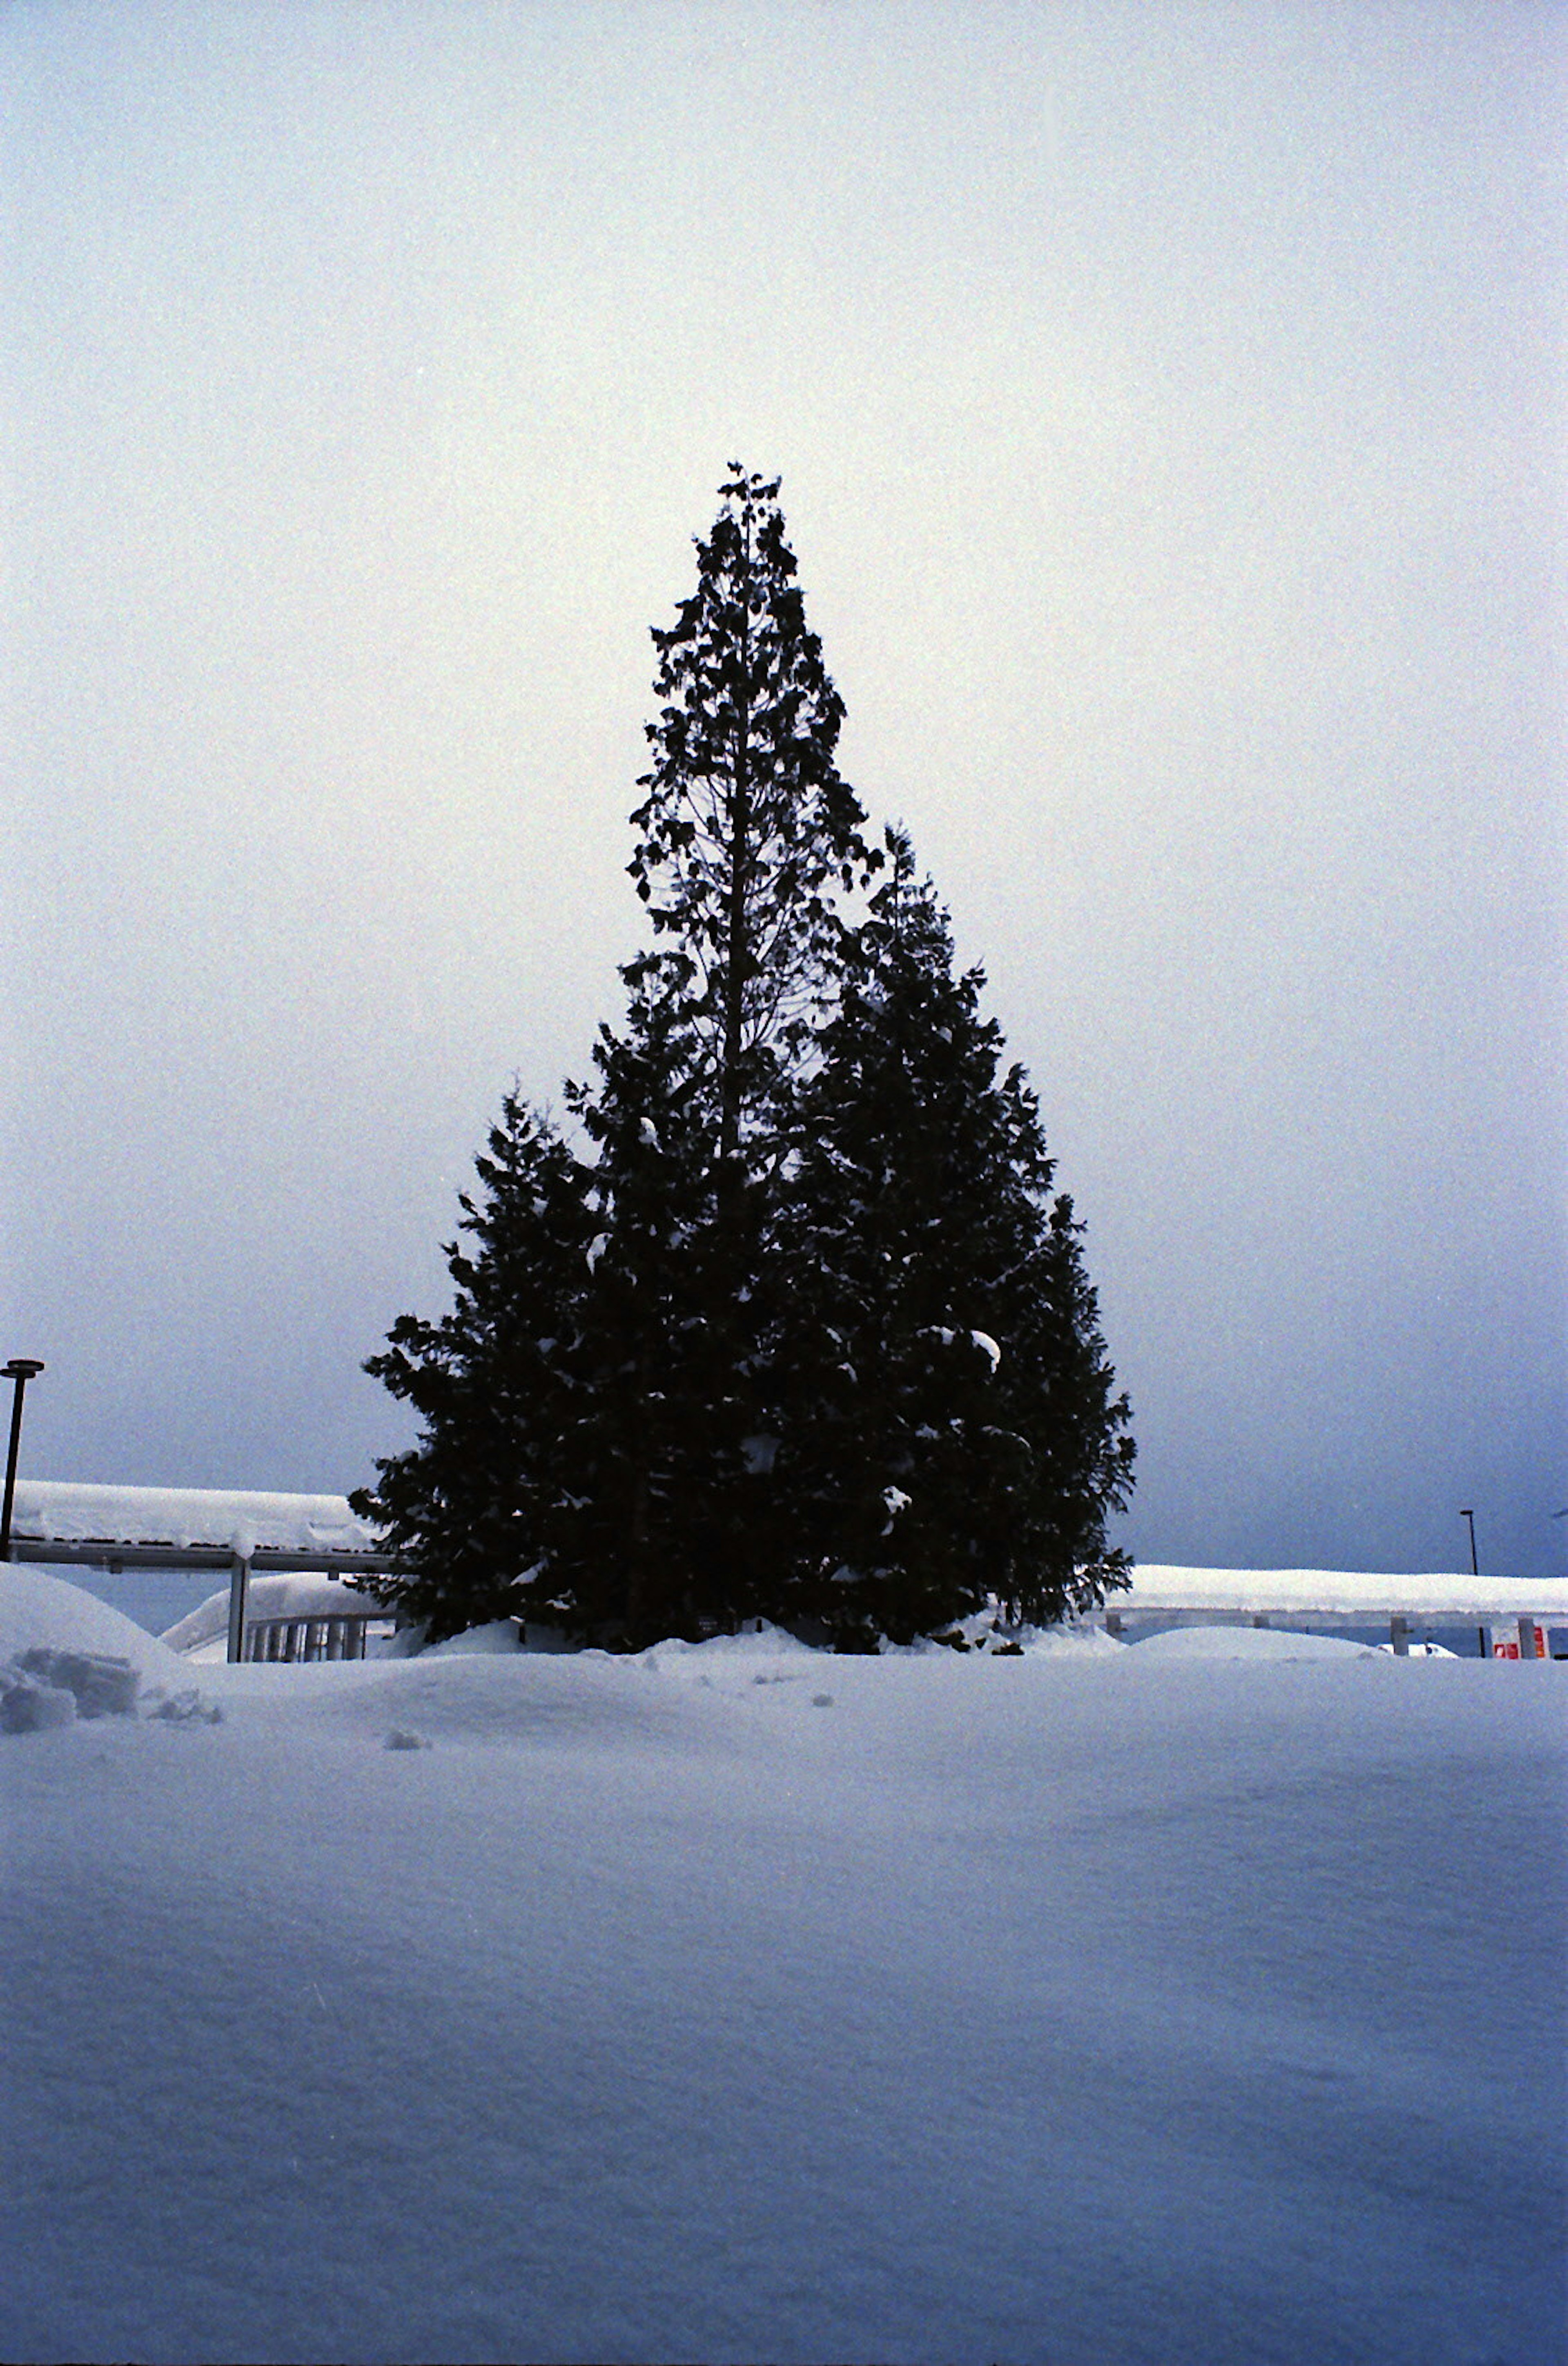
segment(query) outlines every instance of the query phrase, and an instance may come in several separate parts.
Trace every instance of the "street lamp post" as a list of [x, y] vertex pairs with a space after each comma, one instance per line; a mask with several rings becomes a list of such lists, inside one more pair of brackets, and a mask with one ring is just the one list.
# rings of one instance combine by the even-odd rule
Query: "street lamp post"
[[0, 1370], [0, 1376], [14, 1380], [14, 1393], [3, 1502], [0, 1505], [0, 1564], [10, 1560], [10, 1537], [17, 1462], [22, 1425], [24, 1391], [28, 1381], [41, 1374], [46, 1368], [40, 1360], [28, 1358], [13, 1358]]
[[1461, 1506], [1459, 1515], [1466, 1520], [1469, 1527], [1469, 1538], [1472, 1576], [1478, 1576], [1478, 1571], [1473, 1518], [1473, 1509]]

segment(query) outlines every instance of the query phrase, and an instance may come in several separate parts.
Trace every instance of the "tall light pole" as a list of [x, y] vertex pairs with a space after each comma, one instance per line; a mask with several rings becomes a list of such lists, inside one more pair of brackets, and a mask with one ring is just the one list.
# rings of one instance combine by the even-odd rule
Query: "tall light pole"
[[1472, 1576], [1478, 1576], [1478, 1571], [1473, 1518], [1473, 1509], [1461, 1506], [1459, 1515], [1467, 1521], [1469, 1527], [1469, 1538]]
[[46, 1368], [40, 1359], [13, 1357], [0, 1370], [0, 1376], [14, 1380], [14, 1394], [3, 1503], [0, 1506], [0, 1563], [10, 1560], [10, 1536], [17, 1470], [23, 1414], [23, 1401], [26, 1383], [42, 1373]]

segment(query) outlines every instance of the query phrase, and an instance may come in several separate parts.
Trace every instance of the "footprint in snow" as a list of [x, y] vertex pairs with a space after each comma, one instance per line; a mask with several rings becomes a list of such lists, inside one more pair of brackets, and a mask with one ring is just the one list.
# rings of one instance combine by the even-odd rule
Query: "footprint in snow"
[[832, 1696], [826, 1693], [817, 1693], [812, 1697], [812, 1706], [818, 1707], [825, 1707], [832, 1705]]
[[389, 1751], [416, 1751], [431, 1748], [431, 1743], [412, 1732], [403, 1729], [394, 1729], [386, 1736], [383, 1747]]

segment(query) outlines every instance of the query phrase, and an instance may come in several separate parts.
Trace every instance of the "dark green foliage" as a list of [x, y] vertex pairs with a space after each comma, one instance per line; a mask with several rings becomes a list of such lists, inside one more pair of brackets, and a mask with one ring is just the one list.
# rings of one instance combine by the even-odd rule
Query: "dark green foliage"
[[597, 1631], [639, 1637], [723, 1625], [777, 1606], [784, 1532], [767, 1464], [768, 1344], [780, 1282], [773, 1251], [778, 1168], [814, 1024], [832, 1000], [841, 929], [837, 898], [877, 861], [862, 838], [863, 811], [834, 762], [842, 709], [807, 624], [776, 488], [734, 466], [721, 491], [722, 512], [698, 552], [698, 587], [669, 630], [655, 630], [660, 715], [647, 732], [654, 758], [632, 826], [640, 833], [629, 871], [652, 918], [655, 944], [624, 969], [629, 1009], [621, 1030], [601, 1030], [594, 1083], [570, 1097], [598, 1156], [594, 1181], [604, 1245], [584, 1318], [581, 1364], [585, 1387], [573, 1461], [592, 1507], [583, 1515], [579, 1597]]
[[757, 1188], [745, 1183], [724, 1199], [678, 1007], [638, 986], [622, 1031], [601, 1031], [595, 1087], [574, 1088], [571, 1099], [597, 1154], [592, 1182], [597, 1229], [575, 1360], [581, 1383], [569, 1451], [578, 1496], [572, 1576], [581, 1625], [604, 1639], [635, 1644], [673, 1633], [695, 1634], [746, 1616], [757, 1594], [770, 1522], [747, 1456], [753, 1391], [750, 1359]]
[[354, 1509], [380, 1527], [405, 1567], [402, 1577], [376, 1583], [409, 1618], [427, 1621], [432, 1640], [509, 1614], [553, 1617], [560, 1509], [570, 1484], [569, 1442], [581, 1398], [576, 1361], [592, 1218], [582, 1169], [548, 1124], [508, 1095], [486, 1155], [476, 1160], [480, 1197], [462, 1196], [461, 1242], [446, 1245], [456, 1301], [437, 1324], [402, 1315], [366, 1369], [422, 1416], [422, 1445], [379, 1463], [378, 1484], [353, 1496]]
[[870, 1625], [899, 1639], [973, 1613], [994, 1593], [1013, 1617], [1041, 1620], [1089, 1605], [1124, 1581], [1125, 1556], [1107, 1548], [1104, 1520], [1128, 1495], [1133, 1452], [1125, 1398], [1116, 1398], [1069, 1200], [1052, 1197], [1053, 1172], [1033, 1098], [1019, 1068], [1000, 1071], [1001, 1031], [979, 1014], [980, 973], [954, 977], [948, 924], [928, 884], [917, 884], [908, 839], [889, 833], [892, 873], [849, 950], [839, 1012], [822, 1033], [823, 1063], [806, 1097], [801, 1155], [791, 1185], [793, 1263], [801, 1279], [788, 1352], [794, 1394], [781, 1470], [802, 1511], [801, 1577], [814, 1609], [832, 1628]]
[[626, 973], [630, 985], [675, 1003], [682, 1015], [693, 1077], [707, 1111], [716, 1155], [733, 1160], [749, 1133], [776, 1129], [816, 1020], [829, 998], [839, 926], [834, 896], [875, 862], [863, 838], [863, 811], [835, 767], [843, 709], [806, 617], [774, 483], [732, 465], [712, 535], [698, 546], [698, 587], [669, 630], [654, 629], [660, 715], [647, 729], [654, 760], [632, 821], [640, 837], [629, 871], [652, 919], [657, 947]]
[[1034, 1098], [980, 1008], [980, 973], [954, 977], [948, 923], [903, 838], [888, 834], [891, 873], [855, 929], [844, 903], [883, 866], [834, 760], [842, 709], [808, 630], [773, 486], [735, 468], [677, 624], [655, 634], [660, 700], [631, 873], [652, 919], [654, 944], [626, 967], [626, 1017], [600, 1031], [592, 1081], [566, 1089], [582, 1155], [509, 1098], [448, 1256], [457, 1301], [441, 1323], [402, 1317], [368, 1369], [423, 1418], [421, 1445], [386, 1461], [355, 1506], [384, 1527], [404, 1567], [391, 1591], [434, 1638], [510, 1613], [625, 1648], [763, 1616], [855, 1651], [950, 1628], [996, 1597], [1011, 1619], [1048, 1620], [1126, 1583], [1104, 1525], [1130, 1491], [1133, 1455], [1068, 1200], [1056, 1196]]

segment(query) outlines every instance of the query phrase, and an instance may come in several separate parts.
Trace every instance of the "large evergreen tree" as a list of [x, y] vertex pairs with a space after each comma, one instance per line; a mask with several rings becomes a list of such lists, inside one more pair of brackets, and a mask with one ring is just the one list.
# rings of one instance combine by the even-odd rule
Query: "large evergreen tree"
[[976, 1611], [994, 1594], [1012, 1617], [1043, 1621], [1088, 1606], [1125, 1582], [1126, 1556], [1107, 1545], [1105, 1520], [1128, 1496], [1133, 1454], [1125, 1397], [1116, 1397], [1070, 1201], [1057, 1195], [1035, 1101], [1019, 1067], [1002, 1070], [1000, 1029], [980, 1013], [981, 972], [953, 975], [951, 932], [929, 884], [917, 882], [908, 838], [889, 832], [890, 875], [850, 948], [840, 1008], [823, 1033], [823, 1062], [807, 1093], [800, 1157], [791, 1183], [792, 1263], [799, 1279], [785, 1354], [792, 1383], [779, 1470], [800, 1521], [795, 1567], [800, 1602], [844, 1638], [881, 1631], [906, 1638]]
[[928, 1631], [998, 1596], [1014, 1617], [1048, 1617], [1099, 1599], [1124, 1575], [1104, 1525], [1131, 1485], [1126, 1401], [1115, 1395], [1070, 1202], [1057, 1196], [1033, 1098], [979, 1008], [980, 974], [954, 976], [948, 925], [904, 839], [889, 835], [892, 873], [855, 928], [845, 899], [883, 864], [835, 759], [842, 710], [806, 619], [774, 485], [733, 467], [676, 624], [656, 633], [659, 701], [630, 873], [651, 917], [652, 943], [625, 968], [626, 1018], [600, 1030], [592, 1079], [567, 1088], [582, 1153], [509, 1098], [448, 1256], [456, 1303], [438, 1324], [403, 1316], [368, 1368], [422, 1416], [423, 1437], [355, 1501], [384, 1527], [403, 1566], [389, 1591], [435, 1636], [509, 1612], [561, 1624], [580, 1638], [631, 1644], [761, 1615], [823, 1627], [847, 1643]]

